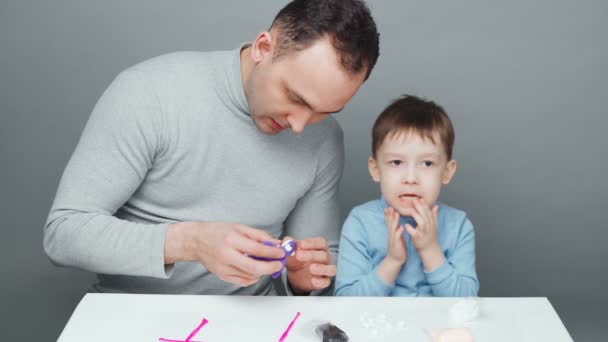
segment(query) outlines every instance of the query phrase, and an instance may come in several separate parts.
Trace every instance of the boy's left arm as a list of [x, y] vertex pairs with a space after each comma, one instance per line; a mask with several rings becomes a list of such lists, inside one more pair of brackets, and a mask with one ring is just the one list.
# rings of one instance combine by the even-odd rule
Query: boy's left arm
[[438, 267], [429, 272], [425, 271], [425, 274], [435, 296], [450, 297], [459, 297], [478, 296], [479, 284], [475, 267], [475, 237], [473, 225], [465, 215], [456, 227], [458, 235], [454, 250]]

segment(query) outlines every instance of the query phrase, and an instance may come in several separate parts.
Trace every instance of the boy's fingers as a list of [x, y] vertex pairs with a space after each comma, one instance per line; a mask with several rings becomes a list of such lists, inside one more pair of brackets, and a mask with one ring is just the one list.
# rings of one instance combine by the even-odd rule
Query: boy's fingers
[[413, 208], [403, 208], [401, 214], [404, 216], [412, 216], [413, 214], [416, 210]]
[[426, 223], [424, 219], [420, 214], [416, 212], [412, 216], [416, 222], [417, 224], [417, 228], [422, 229], [425, 227]]
[[404, 226], [402, 225], [400, 225], [397, 229], [396, 234], [397, 232], [397, 236], [401, 236], [403, 234], [404, 230]]
[[439, 208], [438, 205], [435, 205], [433, 208], [432, 213], [433, 211], [433, 218], [435, 223], [437, 223], [438, 219], [438, 212]]
[[390, 231], [390, 228], [392, 228], [392, 214], [391, 216], [390, 211], [387, 207], [387, 209], [385, 209], [385, 219], [387, 227]]
[[392, 245], [396, 245], [398, 240], [399, 228], [398, 228], [394, 230], [393, 231], [391, 234], [391, 243]]
[[405, 228], [409, 235], [413, 237], [414, 238], [418, 236], [418, 231], [411, 226], [410, 224], [406, 224], [405, 227]]
[[431, 218], [430, 211], [428, 207], [424, 204], [422, 200], [416, 199], [414, 203], [415, 206], [417, 210], [418, 214], [422, 216], [425, 222], [430, 222]]
[[399, 220], [399, 214], [394, 208], [390, 207], [386, 210], [386, 212], [385, 219], [387, 223], [387, 226], [391, 228], [391, 230], [393, 230], [397, 228]]

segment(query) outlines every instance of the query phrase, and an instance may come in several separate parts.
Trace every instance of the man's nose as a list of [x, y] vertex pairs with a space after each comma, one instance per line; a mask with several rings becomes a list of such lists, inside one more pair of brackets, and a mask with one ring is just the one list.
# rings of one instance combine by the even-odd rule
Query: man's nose
[[311, 110], [303, 110], [296, 113], [289, 115], [287, 119], [293, 132], [299, 134], [303, 132], [305, 127], [310, 121], [314, 114]]

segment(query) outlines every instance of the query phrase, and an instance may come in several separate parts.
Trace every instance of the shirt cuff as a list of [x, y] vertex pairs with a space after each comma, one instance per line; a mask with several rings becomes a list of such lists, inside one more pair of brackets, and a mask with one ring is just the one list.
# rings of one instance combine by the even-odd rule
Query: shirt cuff
[[454, 271], [454, 267], [450, 264], [446, 258], [441, 265], [431, 272], [423, 271], [426, 276], [427, 280], [430, 285], [436, 285], [441, 283], [447, 279], [452, 275]]
[[377, 266], [369, 276], [370, 280], [370, 285], [374, 288], [379, 290], [381, 296], [389, 296], [395, 285], [395, 281], [389, 284], [385, 283], [380, 277], [378, 273]]
[[161, 224], [156, 227], [156, 231], [152, 238], [150, 252], [149, 258], [150, 258], [151, 275], [158, 278], [167, 279], [171, 277], [173, 273], [174, 268], [174, 264], [164, 264], [164, 249], [166, 233], [168, 228], [169, 224]]

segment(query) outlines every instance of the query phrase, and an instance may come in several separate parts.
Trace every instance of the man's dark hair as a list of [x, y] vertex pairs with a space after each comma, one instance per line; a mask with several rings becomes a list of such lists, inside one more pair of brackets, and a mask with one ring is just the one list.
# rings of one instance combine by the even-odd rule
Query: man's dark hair
[[379, 55], [379, 35], [374, 21], [366, 4], [359, 0], [295, 0], [288, 3], [277, 15], [270, 26], [278, 28], [278, 37], [273, 59], [276, 60], [288, 54], [300, 51], [307, 48], [319, 39], [328, 36], [339, 55], [342, 66], [349, 72], [355, 74], [366, 68], [365, 80], [369, 77]]

